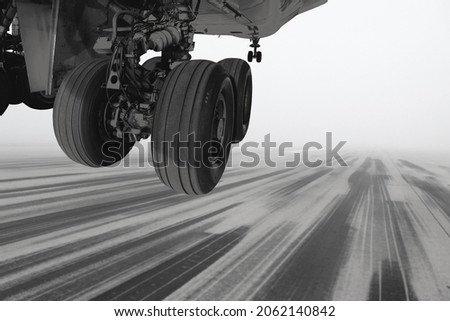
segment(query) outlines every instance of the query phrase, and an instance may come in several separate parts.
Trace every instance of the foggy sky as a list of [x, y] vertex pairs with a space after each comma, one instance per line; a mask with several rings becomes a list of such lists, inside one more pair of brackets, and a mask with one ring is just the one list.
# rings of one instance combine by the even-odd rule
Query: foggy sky
[[[261, 40], [264, 59], [262, 64], [252, 64], [254, 80], [254, 100], [251, 127], [247, 140], [261, 141], [268, 132], [278, 141], [292, 141], [299, 145], [311, 140], [325, 142], [325, 132], [334, 132], [335, 140], [348, 140], [347, 148], [355, 147], [423, 150], [434, 149], [450, 150], [450, 2], [446, 0], [419, 1], [415, 0], [331, 0], [327, 5], [296, 17], [274, 36]], [[0, 145], [57, 145], [53, 132], [51, 111], [35, 111], [22, 106], [10, 106], [4, 116], [0, 117]], [[196, 49], [193, 54], [195, 59], [218, 60], [229, 57], [246, 58], [249, 41], [230, 37], [198, 36], [196, 40]]]

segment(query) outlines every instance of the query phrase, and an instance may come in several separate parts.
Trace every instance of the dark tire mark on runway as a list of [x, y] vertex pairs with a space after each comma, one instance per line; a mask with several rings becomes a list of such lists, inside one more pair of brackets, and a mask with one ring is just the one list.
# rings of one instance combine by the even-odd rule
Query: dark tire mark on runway
[[[63, 202], [70, 201], [76, 199], [80, 199], [85, 198], [91, 196], [95, 193], [106, 195], [122, 191], [128, 189], [139, 190], [151, 186], [150, 182], [143, 182], [141, 183], [135, 182], [133, 183], [106, 188], [95, 191], [88, 191], [67, 193], [67, 195], [61, 196], [43, 197], [39, 199], [15, 203], [7, 205], [0, 207], [1, 210], [6, 212], [7, 211], [50, 204], [59, 202]], [[38, 195], [42, 192], [35, 191], [25, 195]], [[56, 190], [57, 192], [65, 190], [69, 191], [73, 188], [68, 189]], [[175, 195], [167, 190], [168, 194]], [[49, 192], [55, 192], [54, 190]], [[156, 180], [153, 182], [156, 183]]]
[[450, 190], [436, 180], [429, 178], [426, 180], [419, 179], [411, 176], [404, 176], [402, 177], [412, 185], [418, 188], [437, 204], [442, 211], [450, 218]]
[[411, 162], [406, 160], [401, 160], [401, 159], [399, 160], [402, 165], [407, 167], [413, 170], [425, 173], [429, 175], [434, 175], [434, 173], [422, 167]]
[[317, 180], [333, 171], [333, 169], [322, 169], [312, 174], [300, 179], [299, 180], [280, 189], [274, 192], [273, 193], [275, 197], [282, 197], [289, 196], [293, 193]]
[[242, 227], [228, 233], [213, 235], [208, 239], [152, 269], [92, 299], [94, 300], [103, 301], [111, 300], [126, 301], [147, 300], [151, 301], [162, 300], [206, 269], [237, 245], [242, 238], [246, 235], [248, 228]]
[[386, 180], [387, 181], [391, 179], [391, 177], [388, 173], [388, 171], [384, 163], [379, 159], [375, 159], [374, 162], [376, 171], [375, 178], [378, 182], [379, 184], [384, 185], [384, 181]]
[[50, 169], [57, 168], [61, 169], [64, 168], [83, 168], [81, 167], [70, 163], [63, 159], [59, 161], [52, 161], [47, 158], [40, 160], [34, 160], [34, 162], [24, 162], [18, 161], [11, 163], [2, 163], [1, 168], [3, 170], [15, 170], [19, 169], [20, 170], [24, 168], [45, 169], [52, 168]]
[[239, 203], [237, 203], [205, 215], [184, 221], [169, 227], [159, 230], [148, 235], [125, 242], [115, 247], [106, 250], [96, 255], [86, 257], [69, 263], [63, 266], [48, 270], [40, 274], [33, 277], [33, 278], [7, 288], [0, 289], [0, 300], [4, 300], [18, 294], [25, 289], [30, 289], [38, 286], [50, 280], [67, 275], [76, 270], [107, 259], [116, 255], [125, 253], [138, 247], [143, 244], [149, 244], [163, 237], [179, 231], [202, 221], [219, 215], [239, 205]]
[[[339, 273], [348, 257], [348, 248], [352, 241], [352, 228], [349, 221], [352, 214], [368, 196], [370, 192], [373, 193], [373, 204], [374, 210], [373, 228], [378, 231], [374, 246], [381, 252], [373, 259], [382, 265], [382, 272], [375, 269], [376, 273], [372, 280], [372, 289], [369, 296], [372, 300], [375, 294], [386, 300], [393, 299], [414, 299], [415, 295], [409, 283], [408, 274], [404, 271], [409, 265], [405, 248], [398, 220], [407, 213], [403, 204], [397, 204], [391, 201], [387, 191], [386, 182], [392, 178], [387, 174], [387, 169], [382, 160], [367, 158], [358, 170], [348, 178], [349, 191], [332, 211], [323, 218], [295, 252], [294, 251], [280, 270], [256, 296], [257, 300], [331, 300]], [[383, 230], [389, 230], [385, 238], [380, 234]], [[387, 261], [388, 251], [395, 254]], [[386, 284], [390, 285], [386, 288], [382, 287]]]
[[371, 177], [367, 171], [372, 164], [372, 160], [368, 158], [357, 171], [350, 176], [349, 181], [350, 189], [348, 193], [334, 210], [326, 216], [295, 253], [290, 257], [285, 265], [281, 267], [279, 272], [268, 282], [268, 286], [257, 294], [254, 299], [272, 301], [295, 300], [329, 300], [333, 290], [339, 269], [345, 254], [345, 246], [350, 229], [347, 219], [354, 206], [363, 198], [371, 183]]
[[[124, 207], [133, 214], [132, 210], [148, 206], [149, 210], [153, 209], [158, 206], [158, 203], [163, 202], [165, 197], [170, 197], [183, 199], [183, 196], [178, 196], [171, 192], [167, 191], [163, 191], [143, 196], [142, 195], [118, 200], [113, 200], [107, 203], [101, 203], [73, 209], [46, 214], [35, 217], [18, 220], [6, 223], [0, 224], [0, 245], [7, 244], [31, 237], [49, 233], [55, 231], [88, 222], [124, 213]], [[119, 219], [124, 219], [122, 215]], [[133, 216], [131, 214], [126, 217]]]
[[214, 193], [217, 193], [225, 191], [234, 189], [241, 186], [254, 183], [263, 180], [270, 178], [274, 178], [276, 177], [285, 175], [288, 172], [294, 170], [291, 168], [286, 168], [288, 169], [279, 170], [275, 170], [272, 172], [264, 175], [260, 175], [260, 176], [247, 179], [232, 183], [221, 186], [220, 186], [216, 189]]
[[383, 260], [381, 268], [381, 273], [378, 271], [375, 272], [372, 279], [370, 291], [368, 300], [373, 301], [395, 301], [416, 300], [413, 292], [405, 293], [403, 286], [402, 276], [401, 272], [400, 267], [397, 263], [393, 263], [387, 260]]
[[415, 295], [409, 280], [409, 269], [410, 263], [408, 259], [407, 252], [404, 244], [403, 235], [399, 225], [399, 221], [409, 221], [408, 212], [403, 202], [395, 202], [391, 200], [386, 184], [391, 178], [385, 165], [381, 160], [375, 160], [376, 173], [373, 177], [373, 183], [372, 190], [373, 196], [372, 223], [370, 227], [375, 235], [372, 235], [372, 245], [376, 250], [370, 254], [373, 265], [371, 268], [374, 271], [371, 279], [368, 300], [384, 300], [388, 301], [397, 300], [415, 300]]
[[0, 263], [0, 276], [6, 276], [7, 274], [17, 272], [19, 269], [24, 270], [31, 267], [59, 257], [65, 255], [78, 252], [88, 248], [93, 245], [109, 240], [115, 237], [119, 237], [135, 230], [135, 227], [126, 227], [128, 228], [123, 228], [106, 233], [87, 238], [80, 241], [62, 246], [57, 246], [29, 255], [19, 257], [1, 262]]
[[[376, 269], [372, 278], [368, 300], [373, 301], [394, 301], [417, 300], [415, 293], [409, 280], [408, 268], [410, 265], [405, 244], [402, 236], [403, 234], [399, 224], [399, 220], [410, 222], [409, 213], [404, 203], [400, 202], [386, 201], [388, 213], [383, 213], [387, 215], [392, 219], [387, 221], [388, 229], [391, 233], [388, 234], [385, 246], [389, 247], [393, 255], [391, 260], [381, 258], [378, 269]], [[377, 248], [382, 248], [382, 245], [378, 245]]]
[[311, 174], [300, 178], [292, 183], [288, 184], [285, 186], [275, 190], [271, 193], [270, 197], [274, 200], [269, 206], [270, 210], [274, 212], [290, 204], [295, 201], [298, 195], [296, 193], [317, 180], [333, 172], [333, 169], [328, 168], [315, 171]]
[[[122, 214], [121, 219], [123, 218], [123, 209], [126, 208], [128, 212], [133, 213], [134, 209], [145, 208], [149, 211], [151, 211], [168, 206], [175, 206], [191, 199], [187, 196], [175, 194], [174, 192], [165, 189], [161, 191], [124, 199], [110, 201], [107, 203], [100, 203], [75, 209], [56, 212], [0, 224], [0, 245], [11, 243], [26, 238], [37, 236], [81, 224], [84, 222], [99, 220], [106, 217]], [[286, 170], [276, 171], [257, 177], [248, 179], [222, 186], [217, 189], [216, 193], [260, 181], [266, 179], [284, 175], [288, 171], [293, 169], [284, 169]], [[22, 206], [32, 206], [49, 202], [63, 201], [67, 198], [80, 198], [86, 196], [92, 195], [92, 192], [85, 192], [63, 197], [56, 197], [48, 199], [26, 202], [19, 205]], [[18, 205], [13, 204], [2, 208], [5, 210], [17, 207]], [[133, 188], [145, 187], [146, 182], [138, 185], [134, 184]], [[109, 190], [119, 190], [124, 189], [123, 185]], [[126, 217], [131, 217], [131, 214]]]
[[9, 189], [2, 190], [3, 196], [0, 194], [0, 198], [4, 198], [15, 197], [23, 195], [27, 195], [27, 196], [39, 194], [43, 192], [43, 190], [54, 191], [64, 191], [79, 188], [88, 188], [93, 186], [100, 187], [106, 185], [115, 184], [123, 182], [127, 182], [127, 184], [120, 187], [124, 188], [129, 188], [135, 184], [130, 182], [137, 181], [141, 181], [144, 179], [148, 180], [148, 182], [156, 178], [156, 175], [152, 175], [148, 177], [143, 177], [143, 175], [139, 173], [136, 174], [123, 176], [123, 175], [111, 177], [91, 179], [85, 179], [81, 181], [64, 182], [62, 183], [45, 184], [36, 186], [29, 186], [17, 188]]
[[[46, 175], [40, 176], [24, 177], [16, 178], [4, 179], [0, 180], [0, 183], [9, 183], [22, 181], [26, 181], [42, 179], [61, 178], [77, 176], [81, 175], [77, 173], [65, 173], [67, 174], [62, 174]], [[9, 192], [11, 190], [5, 190]]]

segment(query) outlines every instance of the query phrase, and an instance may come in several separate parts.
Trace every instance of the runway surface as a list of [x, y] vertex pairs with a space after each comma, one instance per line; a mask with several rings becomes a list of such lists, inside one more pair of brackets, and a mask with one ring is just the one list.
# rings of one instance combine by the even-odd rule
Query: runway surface
[[259, 167], [250, 169], [235, 167], [229, 169], [217, 190], [207, 197], [195, 198], [175, 194], [160, 184], [153, 170], [139, 167], [96, 170], [75, 165], [60, 154], [51, 155], [42, 153], [32, 158], [2, 157], [0, 168], [0, 300], [335, 300], [450, 300], [450, 159], [419, 155], [404, 156], [399, 154], [355, 152], [344, 156], [350, 166], [312, 169], [301, 167], [292, 169]]

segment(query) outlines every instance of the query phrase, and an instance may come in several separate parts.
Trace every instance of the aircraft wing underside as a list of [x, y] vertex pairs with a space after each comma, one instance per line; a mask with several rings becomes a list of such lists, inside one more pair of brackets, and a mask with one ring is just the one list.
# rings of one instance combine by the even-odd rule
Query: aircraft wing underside
[[201, 2], [198, 18], [195, 23], [196, 31], [199, 33], [217, 35], [230, 35], [239, 37], [248, 38], [256, 34], [260, 37], [270, 36], [276, 32], [285, 24], [297, 15], [326, 3], [328, 0], [231, 0], [227, 1], [215, 0], [205, 0]]

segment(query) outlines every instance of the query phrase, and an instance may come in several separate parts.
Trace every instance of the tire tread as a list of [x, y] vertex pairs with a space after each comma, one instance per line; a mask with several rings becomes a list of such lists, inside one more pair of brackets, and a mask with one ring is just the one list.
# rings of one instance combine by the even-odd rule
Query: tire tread
[[81, 164], [93, 167], [100, 167], [92, 158], [85, 145], [81, 136], [87, 125], [82, 123], [80, 106], [85, 102], [86, 96], [90, 83], [86, 79], [87, 75], [97, 72], [107, 64], [108, 60], [102, 59], [95, 59], [83, 63], [74, 69], [64, 80], [56, 97], [53, 116], [54, 129], [57, 140], [61, 148], [70, 159]]

